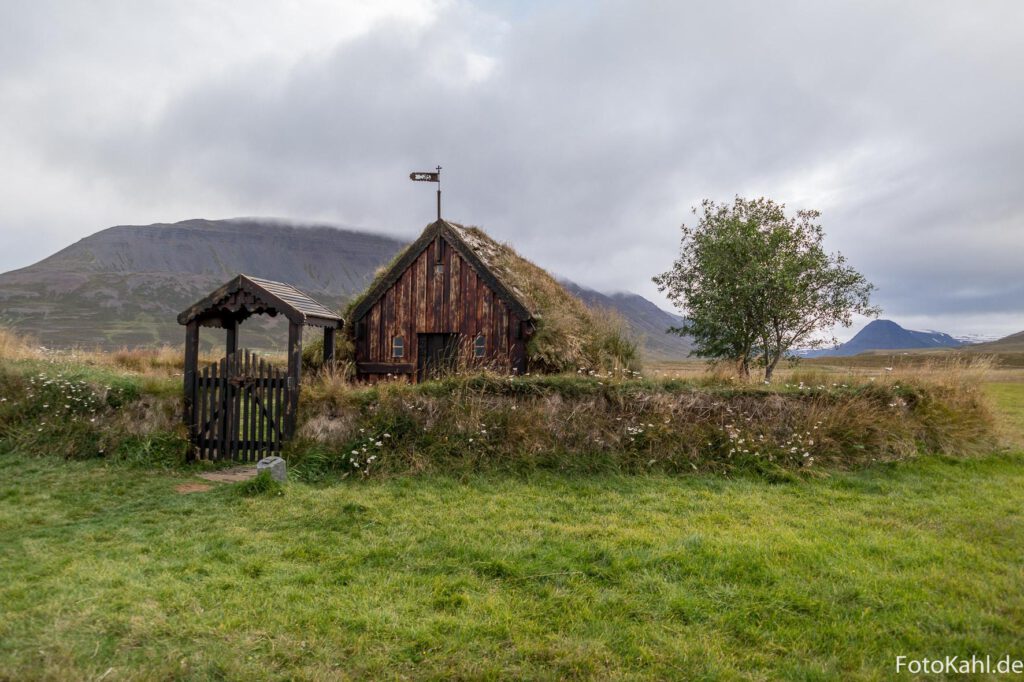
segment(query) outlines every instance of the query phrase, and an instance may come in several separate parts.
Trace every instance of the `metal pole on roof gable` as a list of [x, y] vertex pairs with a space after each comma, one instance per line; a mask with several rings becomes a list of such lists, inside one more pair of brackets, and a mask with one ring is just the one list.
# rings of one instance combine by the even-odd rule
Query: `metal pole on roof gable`
[[441, 221], [441, 201], [440, 174], [442, 167], [438, 165], [434, 172], [414, 172], [409, 175], [410, 179], [414, 181], [434, 182], [438, 184], [437, 193], [437, 220]]

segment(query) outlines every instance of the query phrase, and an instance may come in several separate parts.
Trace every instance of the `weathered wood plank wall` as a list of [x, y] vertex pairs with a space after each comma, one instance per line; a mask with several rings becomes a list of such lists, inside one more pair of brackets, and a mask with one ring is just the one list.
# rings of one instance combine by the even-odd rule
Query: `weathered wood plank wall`
[[[378, 363], [395, 363], [393, 374], [414, 374], [417, 361], [417, 335], [428, 333], [458, 333], [460, 337], [460, 362], [465, 364], [499, 366], [524, 372], [526, 361], [526, 341], [522, 332], [523, 323], [460, 255], [442, 238], [431, 243], [399, 278], [356, 324], [356, 360], [373, 372], [361, 371], [360, 377], [374, 381], [385, 376]], [[477, 360], [473, 353], [473, 340], [481, 333], [485, 336], [485, 357]], [[392, 357], [392, 341], [397, 335], [404, 339], [404, 358]], [[441, 250], [442, 274], [435, 273], [437, 247]]]

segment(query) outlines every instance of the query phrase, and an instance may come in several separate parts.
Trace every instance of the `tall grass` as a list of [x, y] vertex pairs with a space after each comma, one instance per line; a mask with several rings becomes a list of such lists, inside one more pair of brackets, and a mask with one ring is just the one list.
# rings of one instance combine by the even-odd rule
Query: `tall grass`
[[832, 383], [838, 380], [849, 381], [875, 380], [889, 383], [903, 381], [912, 381], [947, 386], [978, 385], [998, 371], [999, 359], [991, 355], [969, 355], [949, 353], [945, 355], [933, 355], [921, 358], [911, 363], [884, 363], [874, 366], [847, 366], [841, 363], [829, 366], [800, 362], [791, 368], [780, 370], [777, 375], [777, 383]]
[[[330, 472], [359, 475], [496, 470], [520, 471], [625, 472], [755, 471], [773, 477], [903, 459], [925, 452], [967, 457], [995, 445], [993, 419], [980, 385], [988, 366], [983, 359], [959, 360], [872, 376], [841, 375], [794, 369], [777, 385], [742, 384], [733, 377], [711, 374], [688, 379], [645, 378], [627, 367], [603, 372], [578, 369], [575, 374], [514, 376], [493, 372], [467, 373], [424, 384], [385, 382], [372, 386], [352, 384], [346, 366], [324, 367], [303, 384], [298, 435], [287, 453], [299, 470], [314, 478]], [[0, 350], [0, 446], [30, 454], [53, 453], [69, 458], [112, 457], [136, 460], [181, 461], [187, 449], [181, 417], [180, 369], [174, 349], [73, 355], [44, 352], [8, 333]]]
[[[151, 377], [180, 376], [184, 368], [184, 351], [182, 346], [165, 345], [155, 348], [123, 348], [112, 352], [79, 348], [61, 349], [49, 349], [38, 345], [30, 338], [6, 328], [0, 326], [0, 361], [36, 360], [56, 364], [77, 365], [125, 371]], [[198, 359], [200, 366], [220, 360], [221, 354], [202, 353]], [[281, 354], [266, 354], [276, 360], [280, 359]]]
[[33, 344], [27, 337], [16, 333], [4, 327], [0, 327], [0, 359], [9, 360], [40, 359], [44, 354], [37, 344]]
[[0, 450], [35, 455], [55, 455], [70, 459], [105, 457], [142, 463], [168, 465], [183, 462], [187, 444], [181, 420], [181, 383], [172, 370], [180, 372], [170, 351], [131, 352], [122, 354], [74, 351], [50, 351], [38, 348], [9, 332], [0, 330]]
[[638, 472], [753, 471], [781, 477], [828, 468], [846, 468], [909, 458], [925, 452], [967, 457], [995, 446], [992, 414], [981, 390], [966, 379], [943, 375], [939, 381], [904, 380], [837, 382], [810, 374], [797, 383], [779, 386], [741, 385], [714, 377], [690, 381], [623, 378], [623, 374], [515, 377], [477, 374], [417, 385], [388, 381], [372, 387], [357, 387], [337, 376], [314, 383], [304, 396], [299, 437], [289, 450], [296, 463], [316, 474], [330, 469], [364, 476], [376, 473], [465, 472], [485, 469]]
[[100, 357], [107, 357], [112, 366], [120, 367], [135, 372], [143, 373], [155, 370], [170, 371], [183, 371], [184, 363], [183, 351], [181, 347], [162, 346], [156, 349], [123, 349], [115, 351], [108, 356], [101, 355]]

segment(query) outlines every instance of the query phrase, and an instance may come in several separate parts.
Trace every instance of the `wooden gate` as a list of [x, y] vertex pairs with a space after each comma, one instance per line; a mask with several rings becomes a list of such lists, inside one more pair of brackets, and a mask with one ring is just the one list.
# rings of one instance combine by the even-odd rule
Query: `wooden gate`
[[287, 412], [292, 391], [286, 376], [268, 362], [246, 349], [241, 349], [197, 372], [191, 404], [192, 414], [194, 455], [199, 459], [210, 460], [228, 459], [242, 461], [256, 461], [268, 455], [279, 454], [283, 443], [289, 437]]

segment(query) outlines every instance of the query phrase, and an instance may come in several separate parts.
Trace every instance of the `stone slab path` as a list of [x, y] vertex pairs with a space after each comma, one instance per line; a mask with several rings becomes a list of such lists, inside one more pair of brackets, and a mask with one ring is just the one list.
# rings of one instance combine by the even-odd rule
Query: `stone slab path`
[[186, 484], [181, 484], [175, 487], [175, 491], [181, 494], [187, 494], [199, 492], [204, 492], [211, 489], [212, 486], [198, 483], [184, 483]]
[[221, 483], [234, 483], [246, 481], [254, 478], [257, 474], [257, 470], [254, 464], [247, 466], [239, 466], [215, 471], [205, 472], [197, 475], [204, 480]]

